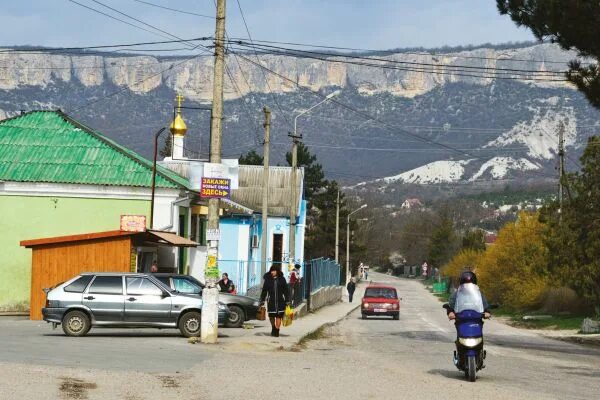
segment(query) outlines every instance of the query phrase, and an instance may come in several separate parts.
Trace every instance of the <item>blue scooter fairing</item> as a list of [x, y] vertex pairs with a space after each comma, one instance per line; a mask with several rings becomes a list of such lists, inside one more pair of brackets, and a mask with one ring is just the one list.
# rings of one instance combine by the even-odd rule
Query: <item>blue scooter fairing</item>
[[461, 312], [456, 315], [456, 324], [459, 337], [468, 338], [479, 337], [483, 337], [483, 326], [482, 313], [470, 310], [466, 310]]

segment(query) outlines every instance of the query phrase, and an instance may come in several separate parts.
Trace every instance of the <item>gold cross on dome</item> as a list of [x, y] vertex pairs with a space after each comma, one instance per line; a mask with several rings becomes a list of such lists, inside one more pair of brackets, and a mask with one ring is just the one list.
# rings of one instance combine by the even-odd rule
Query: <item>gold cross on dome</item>
[[184, 98], [181, 94], [178, 93], [175, 99], [177, 102], [177, 108], [180, 109]]

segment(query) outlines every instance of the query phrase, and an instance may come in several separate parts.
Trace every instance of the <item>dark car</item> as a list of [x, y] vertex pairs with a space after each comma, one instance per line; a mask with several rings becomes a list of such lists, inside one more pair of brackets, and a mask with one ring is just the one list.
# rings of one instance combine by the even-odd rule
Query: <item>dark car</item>
[[398, 320], [400, 311], [400, 302], [395, 288], [390, 286], [378, 285], [371, 285], [366, 288], [361, 304], [361, 310], [362, 318], [365, 319], [369, 316], [391, 316], [393, 319]]
[[[46, 289], [46, 307], [42, 308], [43, 319], [56, 325], [61, 324], [66, 336], [85, 336], [92, 327], [107, 327], [130, 328], [150, 327], [155, 328], [177, 328], [185, 337], [200, 336], [202, 300], [196, 296], [173, 291], [149, 274], [121, 273], [84, 273], [51, 289]], [[220, 302], [218, 312], [220, 324], [228, 319], [228, 307]]]
[[[258, 299], [246, 296], [220, 292], [219, 295], [219, 302], [226, 304], [229, 309], [229, 317], [224, 326], [231, 327], [241, 327], [245, 321], [255, 319], [259, 307], [259, 303]], [[177, 292], [202, 296], [202, 291], [205, 285], [192, 276], [186, 275], [161, 273], [157, 273], [152, 275], [169, 287]]]

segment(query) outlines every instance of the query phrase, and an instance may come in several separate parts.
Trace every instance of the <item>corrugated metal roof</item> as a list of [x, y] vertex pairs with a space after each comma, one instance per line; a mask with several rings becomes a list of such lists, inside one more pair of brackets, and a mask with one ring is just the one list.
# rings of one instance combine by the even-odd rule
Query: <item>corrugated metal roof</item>
[[[0, 122], [0, 180], [10, 181], [109, 185], [122, 186], [150, 187], [152, 180], [152, 162], [122, 146], [98, 132], [74, 120], [60, 111], [33, 111]], [[169, 170], [159, 166], [157, 170], [156, 187], [165, 188], [189, 188], [188, 180]]]
[[[231, 199], [258, 212], [262, 211], [263, 175], [263, 166], [239, 165], [239, 188], [232, 190]], [[292, 168], [271, 166], [269, 176], [268, 211], [269, 215], [276, 216], [289, 216], [291, 197], [291, 186]], [[299, 207], [302, 191], [303, 173], [303, 169], [298, 169], [297, 190], [298, 205], [297, 214], [299, 211]]]

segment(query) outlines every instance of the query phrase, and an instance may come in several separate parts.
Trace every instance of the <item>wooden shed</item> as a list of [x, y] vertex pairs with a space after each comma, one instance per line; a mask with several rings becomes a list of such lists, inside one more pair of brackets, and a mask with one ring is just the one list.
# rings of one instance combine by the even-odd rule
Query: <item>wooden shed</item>
[[83, 272], [138, 272], [138, 249], [142, 247], [146, 248], [154, 246], [191, 247], [197, 246], [197, 243], [170, 232], [154, 231], [135, 232], [119, 231], [101, 232], [21, 241], [20, 245], [32, 249], [31, 291], [30, 302], [30, 319], [35, 320], [42, 319], [41, 309], [45, 306], [46, 296], [43, 289], [50, 288], [68, 280]]

